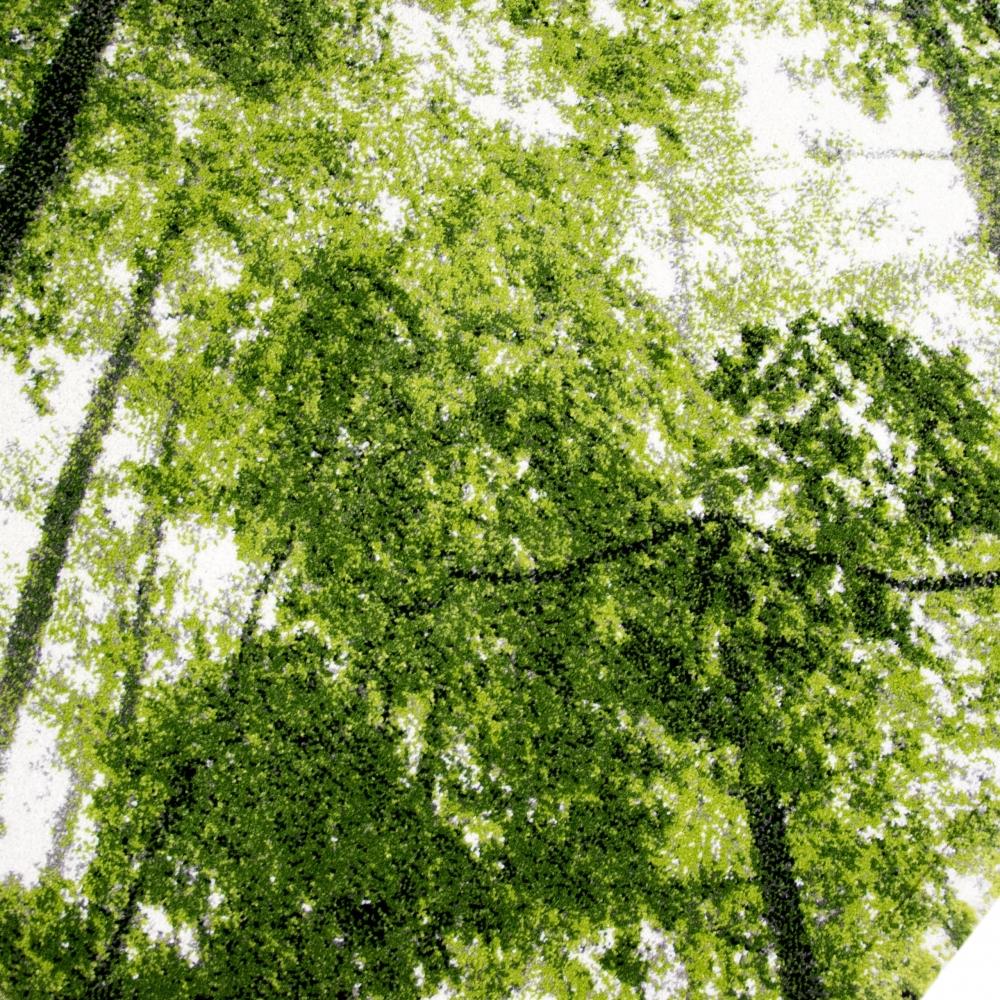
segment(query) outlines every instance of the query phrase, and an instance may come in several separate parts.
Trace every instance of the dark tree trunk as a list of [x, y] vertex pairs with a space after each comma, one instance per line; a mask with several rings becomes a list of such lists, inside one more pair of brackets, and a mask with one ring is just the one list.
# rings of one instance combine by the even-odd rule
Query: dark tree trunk
[[23, 129], [22, 137], [10, 163], [0, 177], [0, 290], [5, 285], [28, 228], [38, 212], [46, 196], [60, 177], [65, 165], [67, 148], [75, 136], [78, 118], [94, 75], [100, 54], [108, 44], [124, 0], [82, 0], [79, 10], [72, 17], [61, 40], [56, 54], [41, 80], [33, 110]]
[[[69, 538], [114, 411], [118, 386], [131, 365], [134, 348], [157, 280], [148, 274], [136, 292], [137, 311], [112, 355], [91, 400], [84, 425], [74, 441], [43, 519], [41, 542], [29, 559], [28, 571], [8, 637], [3, 675], [0, 681], [0, 754], [10, 746], [17, 710], [33, 680], [42, 632], [50, 617], [59, 574], [66, 557]], [[68, 25], [57, 52], [40, 85], [35, 106], [10, 164], [0, 179], [0, 288], [5, 284], [29, 226], [65, 164], [66, 151], [76, 131], [77, 121], [101, 51], [108, 43], [123, 0], [85, 0]]]
[[133, 367], [137, 342], [149, 322], [153, 298], [161, 279], [161, 263], [173, 242], [183, 234], [183, 208], [176, 202], [161, 236], [150, 267], [142, 267], [133, 295], [133, 304], [123, 331], [92, 394], [83, 425], [74, 440], [45, 513], [40, 542], [31, 554], [13, 622], [8, 633], [3, 674], [0, 678], [0, 756], [6, 752], [13, 737], [17, 711], [32, 683], [36, 671], [43, 631], [52, 613], [58, 580], [68, 552], [69, 540], [104, 441], [113, 419], [120, 383]]
[[769, 927], [772, 932], [778, 957], [782, 994], [785, 1000], [822, 1000], [826, 995], [811, 947], [800, 903], [799, 888], [795, 880], [792, 857], [787, 840], [785, 811], [776, 792], [768, 786], [745, 787], [740, 793], [746, 805], [753, 842], [758, 855], [757, 866]]
[[132, 311], [125, 331], [115, 348], [93, 393], [83, 425], [75, 438], [62, 468], [43, 520], [40, 543], [30, 556], [15, 615], [8, 635], [3, 675], [0, 679], [0, 755], [6, 751], [12, 741], [17, 711], [31, 685], [36, 671], [43, 631], [52, 613], [59, 576], [67, 556], [69, 540], [107, 432], [112, 422], [120, 383], [131, 367], [138, 338], [146, 323], [158, 275], [147, 275], [139, 282]]
[[[935, 86], [948, 112], [969, 182], [977, 195], [988, 248], [996, 260], [1000, 263], [1000, 124], [987, 114], [977, 114], [975, 101], [971, 98], [967, 70], [949, 33], [933, 14], [931, 0], [905, 0], [900, 9], [901, 16], [911, 29], [918, 47], [932, 61]], [[997, 0], [980, 0], [980, 9], [988, 25], [1000, 36], [1000, 13]]]

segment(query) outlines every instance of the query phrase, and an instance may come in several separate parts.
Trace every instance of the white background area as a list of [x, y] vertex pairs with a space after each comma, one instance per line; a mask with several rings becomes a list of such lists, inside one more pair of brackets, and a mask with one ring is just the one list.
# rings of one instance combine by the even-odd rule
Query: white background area
[[958, 952], [945, 966], [938, 978], [924, 995], [924, 1000], [994, 1000], [1000, 993], [1000, 906], [993, 905], [977, 926]]

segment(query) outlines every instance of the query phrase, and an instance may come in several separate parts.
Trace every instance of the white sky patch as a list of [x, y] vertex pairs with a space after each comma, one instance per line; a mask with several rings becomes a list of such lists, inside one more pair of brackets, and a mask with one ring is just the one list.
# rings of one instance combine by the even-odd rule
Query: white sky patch
[[[267, 313], [273, 307], [273, 298], [269, 297], [261, 301], [249, 303], [247, 307], [253, 316], [253, 328], [240, 327], [233, 331], [234, 345], [237, 349], [246, 341], [254, 342], [261, 335], [268, 336], [269, 332], [263, 323], [263, 314]], [[179, 326], [179, 321], [175, 318], [167, 321], [175, 323]]]
[[192, 522], [166, 524], [156, 577], [162, 580], [167, 573], [175, 573], [178, 583], [171, 606], [167, 609], [162, 598], [152, 610], [162, 625], [175, 639], [175, 652], [158, 658], [143, 680], [144, 686], [162, 680], [172, 681], [179, 675], [192, 654], [188, 641], [191, 618], [199, 618], [207, 628], [206, 637], [214, 660], [224, 655], [220, 642], [224, 635], [231, 641], [237, 640], [252, 604], [253, 597], [261, 576], [259, 570], [239, 559], [233, 531], [204, 527]]
[[163, 348], [162, 358], [166, 360], [172, 357], [177, 345], [177, 337], [180, 327], [180, 318], [176, 312], [175, 289], [171, 283], [158, 289], [151, 308], [151, 314], [159, 334]]
[[177, 948], [181, 956], [191, 966], [199, 961], [196, 932], [190, 926], [182, 925], [178, 928], [174, 927], [163, 907], [158, 905], [149, 905], [140, 903], [138, 907], [142, 916], [144, 932], [150, 940], [155, 942], [163, 940]]
[[130, 268], [127, 261], [120, 259], [116, 259], [102, 264], [102, 270], [106, 284], [124, 295], [128, 294], [137, 278], [137, 273]]
[[507, 24], [476, 23], [473, 17], [460, 18], [455, 11], [447, 22], [417, 7], [397, 2], [390, 6], [395, 19], [392, 30], [393, 44], [398, 50], [417, 59], [414, 81], [419, 91], [447, 79], [457, 100], [488, 126], [508, 123], [528, 142], [537, 137], [552, 145], [578, 133], [562, 116], [562, 109], [578, 103], [579, 97], [568, 86], [554, 100], [531, 95], [528, 88], [533, 75], [529, 69], [531, 51], [538, 42], [516, 37]]
[[423, 744], [420, 733], [422, 728], [421, 720], [413, 712], [409, 712], [404, 715], [400, 715], [397, 719], [397, 725], [402, 731], [402, 749], [406, 752], [408, 768], [408, 773], [412, 776], [417, 775]]
[[85, 172], [80, 178], [77, 184], [79, 190], [86, 190], [94, 200], [98, 201], [113, 196], [118, 186], [127, 179], [122, 175], [111, 171], [103, 173], [92, 169]]
[[[43, 638], [39, 659], [37, 682], [39, 686], [46, 681], [57, 678], [65, 682], [82, 697], [93, 698], [100, 690], [100, 677], [81, 657], [77, 644], [70, 641], [54, 641], [46, 634]], [[88, 575], [79, 572], [72, 574], [64, 572], [64, 578], [59, 581], [61, 586], [72, 586], [80, 576], [85, 576], [85, 583], [91, 583], [91, 588], [84, 596], [84, 622], [88, 625], [99, 624], [116, 610], [108, 596], [93, 587]]]
[[140, 518], [145, 506], [141, 494], [134, 489], [122, 487], [112, 495], [106, 495], [104, 499], [104, 506], [114, 526], [122, 531], [129, 532], [133, 531], [139, 522]]
[[607, 29], [609, 34], [613, 37], [623, 33], [627, 30], [627, 25], [622, 14], [612, 0], [591, 0], [591, 12], [592, 20], [597, 24]]
[[559, 105], [547, 99], [537, 98], [526, 101], [517, 107], [507, 104], [501, 96], [496, 94], [471, 95], [466, 102], [470, 110], [489, 126], [509, 122], [527, 138], [539, 137], [551, 145], [577, 135], [576, 130], [562, 117]]
[[[857, 152], [891, 157], [899, 152], [949, 154], [955, 145], [932, 88], [923, 88], [914, 98], [906, 98], [908, 87], [895, 79], [887, 80], [891, 113], [881, 122], [865, 114], [858, 103], [846, 100], [827, 78], [810, 81], [796, 73], [793, 65], [805, 59], [821, 59], [828, 43], [827, 33], [821, 28], [787, 38], [778, 28], [755, 38], [751, 29], [735, 26], [731, 43], [742, 66], [738, 77], [748, 89], [742, 106], [748, 124], [752, 126], [755, 146], [760, 156], [774, 156], [774, 150], [794, 156], [814, 138], [809, 126], [831, 138], [856, 144]], [[766, 87], [780, 89], [781, 103], [767, 104]], [[775, 75], [786, 81], [783, 86]]]
[[641, 165], [645, 166], [650, 162], [657, 152], [659, 147], [655, 129], [648, 126], [643, 126], [633, 123], [625, 131], [632, 136], [636, 155]]
[[217, 891], [215, 887], [215, 880], [213, 877], [210, 881], [210, 887], [211, 891], [207, 897], [207, 901], [210, 908], [214, 910], [225, 901], [225, 895]]
[[940, 758], [948, 765], [951, 788], [960, 795], [965, 795], [974, 800], [979, 797], [983, 783], [995, 780], [996, 774], [996, 760], [987, 751], [971, 756], [959, 750], [940, 748]]
[[977, 1000], [995, 995], [997, 978], [997, 941], [1000, 937], [1000, 907], [993, 904], [958, 952], [945, 966], [941, 973], [924, 995], [924, 1000]]
[[178, 144], [188, 139], [196, 145], [198, 144], [197, 136], [201, 134], [201, 129], [196, 127], [194, 123], [199, 114], [203, 96], [199, 91], [186, 91], [175, 97], [172, 103], [174, 111], [172, 117]]
[[122, 463], [127, 461], [142, 464], [150, 461], [154, 454], [156, 435], [147, 428], [141, 426], [135, 415], [123, 400], [118, 399], [111, 428], [103, 439], [101, 452], [95, 465], [95, 472], [103, 474], [114, 472]]
[[658, 464], [665, 462], [667, 453], [666, 448], [666, 444], [659, 429], [655, 427], [651, 427], [647, 431], [646, 453]]
[[408, 199], [393, 195], [383, 190], [376, 197], [375, 204], [384, 223], [390, 230], [397, 231], [403, 228], [406, 223], [406, 212], [409, 207]]
[[258, 632], [267, 632], [277, 627], [277, 608], [280, 594], [272, 587], [261, 599], [258, 612]]
[[635, 203], [633, 223], [622, 242], [622, 250], [636, 259], [644, 288], [666, 301], [678, 290], [680, 283], [679, 262], [670, 241], [666, 202], [661, 193], [648, 183], [639, 181], [633, 193]]
[[768, 530], [776, 526], [780, 520], [784, 518], [787, 512], [778, 505], [785, 488], [784, 484], [776, 480], [770, 480], [766, 489], [759, 496], [755, 495], [753, 490], [749, 490], [736, 501], [735, 507], [740, 516], [748, 519], [760, 530]]
[[975, 205], [951, 156], [954, 146], [938, 96], [927, 86], [910, 99], [905, 85], [895, 80], [888, 81], [890, 113], [879, 123], [864, 113], [858, 103], [841, 96], [828, 78], [810, 81], [789, 73], [787, 67], [821, 56], [826, 44], [826, 33], [819, 28], [805, 35], [786, 37], [777, 29], [756, 38], [749, 29], [734, 28], [735, 76], [744, 93], [737, 121], [752, 134], [753, 149], [768, 171], [777, 172], [777, 187], [793, 197], [790, 181], [800, 180], [802, 171], [811, 170], [809, 152], [820, 146], [848, 160], [848, 185], [843, 192], [846, 207], [858, 207], [884, 198], [893, 204], [894, 225], [879, 228], [865, 248], [866, 256], [939, 250], [971, 233], [976, 223]]
[[511, 349], [503, 345], [495, 354], [492, 360], [485, 364], [482, 369], [484, 374], [493, 375], [499, 368], [505, 376], [511, 377], [521, 371], [522, 365], [515, 356], [510, 355]]
[[[54, 370], [58, 381], [47, 393], [48, 400], [54, 411], [52, 415], [40, 417], [22, 390], [29, 383], [30, 372], [20, 376], [15, 372], [13, 360], [7, 357], [0, 358], [0, 397], [5, 402], [0, 414], [0, 448], [6, 451], [15, 445], [24, 451], [46, 443], [56, 448], [65, 447], [79, 428], [95, 382], [100, 375], [107, 352], [94, 352], [78, 357], [71, 356], [57, 346], [48, 346], [43, 351], [33, 350], [30, 359], [30, 366]], [[63, 453], [51, 456], [46, 472], [54, 479], [61, 465]]]
[[[718, 88], [737, 99], [732, 113], [711, 92], [682, 114], [681, 131], [693, 159], [635, 188], [634, 217], [622, 246], [638, 260], [642, 285], [665, 302], [685, 338], [705, 356], [736, 338], [740, 325], [748, 320], [774, 323], [815, 307], [827, 321], [840, 321], [851, 308], [870, 308], [930, 344], [958, 343], [969, 355], [977, 375], [997, 368], [1000, 277], [984, 253], [969, 242], [977, 227], [976, 206], [954, 157], [955, 146], [934, 88], [925, 86], [911, 99], [903, 83], [889, 81], [889, 115], [877, 123], [822, 76], [788, 70], [823, 54], [827, 37], [822, 30], [786, 37], [779, 27], [762, 34], [736, 24], [720, 35]], [[685, 204], [709, 205], [707, 215], [685, 209]]]
[[955, 954], [955, 950], [946, 932], [940, 927], [934, 927], [927, 930], [922, 941], [923, 948], [935, 957], [939, 962], [946, 963]]
[[470, 789], [479, 792], [483, 791], [483, 786], [479, 779], [481, 768], [473, 761], [470, 747], [461, 739], [450, 748], [441, 752], [440, 756], [449, 771], [457, 769], [459, 780], [464, 790], [468, 791]]
[[88, 792], [82, 796], [73, 828], [73, 837], [63, 862], [61, 870], [63, 875], [77, 884], [81, 881], [96, 853], [98, 843], [97, 826], [89, 810], [93, 802], [93, 796]]
[[841, 417], [851, 429], [852, 433], [856, 436], [863, 430], [869, 434], [874, 440], [879, 453], [882, 457], [888, 460], [892, 459], [891, 445], [896, 441], [896, 436], [884, 422], [867, 420], [864, 416], [868, 406], [872, 402], [872, 398], [860, 392], [856, 392], [857, 402], [850, 404], [843, 400], [838, 400], [838, 409]]
[[[287, 564], [279, 568], [278, 572], [272, 577], [258, 607], [256, 634], [260, 635], [264, 632], [276, 628], [279, 623], [278, 609], [283, 598], [290, 592], [295, 571], [288, 568]], [[337, 673], [347, 665], [346, 651], [342, 651], [338, 659], [341, 665], [335, 669]], [[330, 661], [327, 662], [328, 669]]]
[[228, 290], [239, 284], [243, 264], [235, 257], [227, 257], [214, 248], [209, 248], [199, 244], [196, 249], [192, 264], [193, 270], [207, 279], [210, 288]]
[[[983, 665], [978, 659], [969, 656], [955, 645], [952, 629], [944, 622], [932, 618], [925, 613], [924, 606], [927, 596], [918, 596], [911, 601], [910, 610], [911, 620], [914, 627], [923, 629], [932, 639], [931, 651], [933, 655], [951, 663], [956, 674], [962, 677], [969, 675], [977, 676], [983, 672]], [[974, 623], [971, 616], [966, 616], [967, 627]]]
[[11, 509], [5, 503], [0, 510], [0, 620], [5, 631], [13, 617], [18, 598], [18, 588], [20, 580], [26, 570], [29, 554], [41, 540], [41, 519], [33, 517], [28, 513]]
[[953, 869], [947, 869], [947, 883], [959, 900], [968, 904], [976, 913], [977, 917], [982, 918], [990, 908], [992, 888], [989, 880], [981, 874], [959, 874]]
[[662, 931], [644, 920], [641, 925], [638, 953], [640, 958], [650, 964], [647, 980], [642, 987], [645, 1000], [671, 1000], [675, 997], [684, 995], [687, 989], [688, 979], [683, 962], [679, 961], [670, 937]]
[[144, 426], [122, 400], [118, 400], [111, 428], [104, 438], [101, 452], [95, 465], [95, 478], [101, 476], [106, 482], [103, 504], [114, 527], [130, 534], [138, 524], [144, 508], [144, 503], [141, 494], [123, 481], [119, 471], [123, 462], [146, 463], [153, 460], [161, 427]]
[[587, 970], [597, 991], [605, 995], [614, 995], [616, 984], [615, 977], [600, 965], [599, 960], [614, 944], [615, 930], [611, 928], [605, 928], [598, 933], [596, 942], [592, 940], [585, 941], [575, 948], [572, 955]]
[[476, 831], [467, 830], [463, 835], [463, 839], [469, 848], [474, 857], [480, 858], [480, 836]]
[[[46, 395], [54, 413], [40, 417], [23, 390], [31, 374], [17, 375], [11, 358], [0, 358], [0, 455], [0, 618], [9, 619], [16, 603], [18, 582], [26, 568], [29, 554], [40, 539], [40, 528], [49, 489], [54, 485], [73, 438], [81, 426], [85, 410], [106, 356], [104, 352], [95, 352], [74, 358], [54, 346], [42, 352], [32, 351], [31, 366], [55, 370], [58, 380]], [[27, 503], [27, 509], [17, 509], [21, 502]]]
[[55, 825], [71, 787], [71, 773], [63, 767], [58, 745], [59, 730], [36, 716], [28, 705], [20, 710], [13, 740], [0, 781], [0, 814], [6, 827], [6, 833], [0, 840], [0, 878], [13, 874], [26, 886], [36, 885], [53, 845]]
[[[520, 561], [522, 557], [526, 552], [520, 539], [516, 536], [511, 536], [510, 541], [515, 553], [515, 558]], [[528, 560], [533, 566], [535, 562], [528, 557]]]
[[864, 483], [856, 477], [844, 476], [839, 469], [834, 469], [823, 478], [829, 480], [844, 492], [849, 504], [856, 507], [864, 501]]

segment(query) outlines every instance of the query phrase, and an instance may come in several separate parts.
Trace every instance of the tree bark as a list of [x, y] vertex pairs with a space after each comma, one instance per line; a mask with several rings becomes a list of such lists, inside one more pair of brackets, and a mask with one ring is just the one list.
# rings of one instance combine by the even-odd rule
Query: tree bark
[[31, 686], [36, 672], [43, 631], [51, 616], [60, 573], [67, 557], [69, 541], [106, 434], [111, 426], [120, 383], [132, 366], [138, 338], [147, 321], [159, 275], [147, 275], [139, 282], [132, 311], [125, 330], [109, 359], [91, 398], [83, 425], [73, 442], [44, 515], [40, 542], [30, 556], [15, 615], [8, 635], [3, 676], [0, 680], [0, 754], [6, 752], [12, 739], [18, 709]]
[[44, 628], [51, 617], [59, 576], [67, 556], [69, 540], [106, 435], [112, 424], [120, 383], [133, 367], [139, 338], [150, 321], [150, 311], [162, 273], [162, 262], [169, 247], [184, 231], [182, 206], [176, 202], [169, 214], [150, 266], [142, 266], [133, 296], [133, 303], [125, 327], [90, 398], [84, 423], [73, 442], [44, 515], [41, 540], [31, 554], [13, 622], [8, 633], [3, 675], [0, 679], [0, 755], [5, 754], [13, 738], [17, 712], [34, 680]]
[[757, 867], [769, 926], [773, 934], [778, 957], [782, 996], [787, 1000], [822, 1000], [826, 995], [811, 946], [802, 911], [799, 889], [794, 876], [793, 861], [787, 840], [786, 813], [775, 790], [766, 786], [747, 786], [740, 793], [745, 803], [754, 846], [758, 855]]
[[[996, 260], [1000, 262], [1000, 133], [996, 121], [987, 115], [977, 115], [970, 97], [967, 73], [949, 33], [932, 16], [931, 0], [906, 0], [900, 9], [902, 19], [908, 24], [921, 51], [933, 58], [935, 85], [951, 118], [953, 129], [964, 147], [962, 153], [970, 183], [977, 195], [988, 249]], [[982, 0], [980, 8], [987, 23], [1000, 37], [1000, 16], [996, 0]]]
[[[141, 853], [130, 856], [130, 877], [124, 902], [115, 919], [113, 931], [103, 954], [95, 964], [91, 996], [96, 1000], [120, 1000], [127, 995], [125, 987], [131, 981], [124, 978], [124, 966], [127, 961], [126, 936], [137, 920], [143, 887], [142, 862], [160, 848], [169, 833], [169, 819], [164, 815], [151, 840]], [[250, 612], [241, 630], [240, 645], [233, 662], [232, 681], [234, 687], [239, 686], [241, 667], [255, 639], [255, 631], [259, 621], [261, 606], [272, 582], [291, 552], [290, 544], [271, 561], [255, 591]], [[124, 737], [134, 716], [135, 700], [134, 692], [130, 698], [125, 695], [113, 728], [119, 737]], [[192, 792], [190, 784], [175, 790], [174, 799], [190, 799]], [[145, 614], [141, 593], [137, 621], [145, 631]], [[162, 535], [162, 518], [156, 525], [157, 549]], [[155, 560], [150, 559], [151, 575], [155, 572]], [[132, 684], [133, 691], [140, 679], [137, 674]], [[176, 429], [172, 413], [170, 432]], [[170, 440], [165, 451], [173, 446]]]
[[981, 0], [980, 7], [984, 19], [989, 27], [1000, 37], [1000, 6], [996, 0]]
[[64, 172], [67, 150], [76, 133], [79, 116], [95, 73], [100, 54], [109, 42], [124, 0], [84, 0], [72, 17], [61, 40], [56, 54], [41, 80], [33, 110], [23, 129], [23, 135], [10, 163], [0, 178], [0, 288], [6, 285], [27, 231], [49, 192]]

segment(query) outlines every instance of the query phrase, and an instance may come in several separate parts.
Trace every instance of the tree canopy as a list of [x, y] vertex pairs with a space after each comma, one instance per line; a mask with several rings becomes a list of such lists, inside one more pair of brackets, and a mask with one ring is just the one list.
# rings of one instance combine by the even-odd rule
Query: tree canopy
[[[706, 370], [654, 297], [642, 291], [615, 225], [642, 170], [629, 127], [652, 129], [661, 168], [684, 163], [683, 108], [705, 98], [710, 32], [724, 17], [710, 6], [628, 5], [629, 30], [613, 34], [581, 5], [500, 7], [494, 19], [535, 54], [550, 98], [570, 86], [580, 99], [572, 136], [560, 144], [485, 125], [440, 84], [416, 112], [402, 83], [413, 56], [392, 49], [382, 9], [263, 1], [251, 4], [126, 4], [113, 58], [94, 77], [66, 169], [17, 252], [2, 345], [26, 373], [54, 343], [78, 353], [96, 344], [110, 356], [64, 476], [36, 505], [42, 538], [11, 617], [3, 689], [11, 717], [30, 692], [59, 714], [95, 824], [94, 847], [79, 880], [52, 864], [34, 888], [9, 881], [0, 888], [0, 993], [43, 997], [363, 997], [548, 995], [862, 997], [919, 995], [938, 967], [921, 943], [934, 924], [960, 943], [974, 916], [949, 888], [949, 863], [993, 850], [998, 808], [983, 753], [996, 743], [998, 661], [992, 643], [1000, 481], [995, 412], [958, 349], [940, 354], [872, 311], [832, 323], [809, 311], [781, 326], [749, 322]], [[200, 607], [169, 624], [184, 587], [164, 540], [182, 524], [231, 533], [242, 559], [256, 569], [248, 600], [221, 625]], [[68, 643], [94, 676], [87, 696], [44, 669], [43, 640]], [[97, 452], [113, 431], [142, 426], [147, 453], [100, 466]], [[90, 619], [77, 564], [114, 611]], [[946, 619], [970, 655], [954, 657], [940, 641]], [[382, 222], [385, 191], [404, 202], [396, 224]], [[151, 912], [165, 913], [171, 934], [149, 933]], [[134, 519], [112, 513], [121, 495], [135, 499]]]

